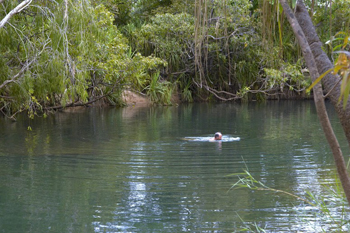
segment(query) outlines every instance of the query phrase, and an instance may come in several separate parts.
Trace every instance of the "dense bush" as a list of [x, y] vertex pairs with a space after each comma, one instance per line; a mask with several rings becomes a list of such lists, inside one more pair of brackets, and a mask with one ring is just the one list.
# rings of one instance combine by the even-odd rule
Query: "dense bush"
[[[106, 96], [113, 104], [121, 104], [120, 97], [121, 91], [126, 87], [131, 88], [139, 80], [150, 78], [157, 68], [166, 64], [161, 59], [150, 56], [146, 57], [131, 52], [127, 40], [113, 23], [114, 17], [103, 5], [93, 6], [86, 1], [68, 1], [67, 8], [63, 1], [43, 1], [30, 5], [23, 13], [15, 15], [7, 25], [0, 30], [0, 81], [2, 85], [0, 89], [0, 110], [6, 114], [12, 114], [19, 111], [28, 110], [31, 116], [41, 110], [63, 107], [69, 105], [86, 104]], [[9, 1], [4, 9], [13, 9], [15, 1]], [[3, 10], [1, 17], [5, 15]]]
[[[89, 104], [102, 98], [112, 104], [122, 104], [120, 97], [123, 89], [131, 89], [148, 94], [155, 103], [170, 104], [170, 95], [176, 90], [182, 94], [183, 100], [191, 101], [196, 97], [203, 99], [209, 99], [214, 96], [222, 100], [246, 98], [258, 94], [263, 97], [271, 92], [281, 91], [285, 88], [301, 91], [308, 85], [301, 71], [304, 63], [289, 26], [285, 23], [281, 10], [275, 2], [268, 1], [230, 0], [220, 0], [208, 1], [204, 0], [170, 1], [146, 0], [98, 0], [93, 2], [81, 0], [62, 0], [54, 1], [45, 0], [33, 2], [19, 13], [14, 15], [6, 25], [0, 29], [0, 112], [10, 115], [27, 109], [32, 117], [37, 112], [69, 106]], [[330, 53], [337, 42], [330, 39], [330, 33], [347, 30], [349, 24], [349, 3], [345, 1], [335, 1], [330, 6], [328, 1], [321, 1], [309, 7], [321, 38], [329, 47]], [[1, 2], [0, 19], [18, 5], [18, 1], [11, 0]]]

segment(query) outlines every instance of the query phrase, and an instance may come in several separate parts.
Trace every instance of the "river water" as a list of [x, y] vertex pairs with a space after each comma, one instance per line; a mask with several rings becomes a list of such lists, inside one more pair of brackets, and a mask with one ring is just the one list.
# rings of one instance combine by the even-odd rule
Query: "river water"
[[[332, 187], [336, 176], [333, 159], [319, 124], [312, 101], [272, 101], [265, 104], [252, 103], [244, 105], [231, 103], [213, 104], [204, 103], [165, 107], [139, 108], [89, 108], [60, 113], [44, 118], [37, 117], [32, 121], [24, 115], [18, 117], [17, 123], [0, 118], [0, 232], [205, 232], [235, 232], [248, 226], [254, 233], [256, 225], [270, 232], [315, 232], [332, 229], [335, 223], [324, 217], [320, 210], [294, 197], [277, 192], [231, 188], [238, 179], [234, 174], [248, 170], [254, 178], [270, 188], [286, 191], [304, 198], [311, 192], [316, 196], [324, 196], [326, 203], [337, 203], [333, 197], [323, 190], [327, 187]], [[212, 142], [205, 140], [186, 140], [186, 136], [207, 139], [217, 131], [221, 131], [224, 136], [241, 139], [232, 141]], [[329, 106], [331, 118], [347, 158], [349, 153], [338, 122], [331, 107]], [[336, 217], [341, 217], [341, 207], [333, 205], [332, 210]]]

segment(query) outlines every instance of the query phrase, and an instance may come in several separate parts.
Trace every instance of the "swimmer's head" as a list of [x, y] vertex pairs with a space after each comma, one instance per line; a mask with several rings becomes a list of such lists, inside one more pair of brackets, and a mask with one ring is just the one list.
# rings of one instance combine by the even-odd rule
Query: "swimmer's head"
[[222, 134], [220, 132], [216, 132], [214, 136], [214, 139], [217, 140], [221, 140], [222, 138]]

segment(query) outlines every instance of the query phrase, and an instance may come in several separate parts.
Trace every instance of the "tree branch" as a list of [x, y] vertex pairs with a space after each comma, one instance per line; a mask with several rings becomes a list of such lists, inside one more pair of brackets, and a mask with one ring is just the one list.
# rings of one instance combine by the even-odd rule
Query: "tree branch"
[[[12, 16], [18, 13], [28, 6], [29, 6], [29, 4], [33, 1], [31, 0], [26, 0], [22, 2], [16, 7], [7, 14], [0, 22], [0, 28], [2, 28], [8, 21]], [[0, 0], [0, 4], [2, 1], [4, 0]]]
[[29, 68], [31, 64], [37, 60], [36, 58], [45, 50], [47, 43], [48, 45], [50, 41], [46, 41], [46, 43], [44, 45], [42, 50], [29, 62], [27, 61], [26, 63], [19, 72], [10, 79], [5, 81], [0, 85], [0, 89], [4, 88], [7, 84], [14, 82], [16, 82], [16, 79], [22, 74]]
[[61, 105], [48, 107], [42, 108], [45, 110], [57, 110], [69, 107], [71, 107], [86, 106], [93, 103], [105, 97], [106, 97], [112, 93], [110, 92], [108, 92], [108, 93], [98, 97], [98, 98], [91, 100], [85, 103], [79, 103], [77, 102], [69, 104], [65, 106]]
[[33, 60], [28, 63], [28, 61], [25, 66], [23, 66], [21, 70], [15, 75], [10, 79], [5, 81], [0, 85], [0, 89], [1, 89], [7, 85], [8, 84], [14, 82], [16, 82], [16, 80], [23, 72], [24, 74], [25, 69], [26, 71], [30, 65], [35, 61], [37, 60], [35, 59], [33, 59]]

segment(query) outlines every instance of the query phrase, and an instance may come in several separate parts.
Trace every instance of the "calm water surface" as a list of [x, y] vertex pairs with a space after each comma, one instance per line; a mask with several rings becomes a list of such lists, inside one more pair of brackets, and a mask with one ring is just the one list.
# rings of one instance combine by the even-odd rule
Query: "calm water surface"
[[[271, 188], [280, 189], [304, 197], [309, 190], [317, 196], [323, 193], [324, 187], [335, 182], [334, 164], [318, 121], [312, 101], [299, 102], [287, 101], [262, 104], [196, 104], [165, 107], [116, 109], [112, 108], [93, 108], [31, 120], [21, 115], [16, 123], [0, 118], [0, 232], [179, 232], [235, 232], [244, 227], [243, 221], [260, 226], [268, 232], [313, 232], [332, 228], [331, 224], [321, 219], [319, 211], [301, 201], [283, 194], [245, 189], [230, 189], [238, 178], [230, 175], [248, 169], [255, 178]], [[240, 137], [241, 141], [219, 142], [185, 141], [183, 137], [209, 137], [217, 130], [231, 137]], [[331, 108], [330, 114], [337, 133], [342, 132]], [[347, 148], [345, 140], [341, 139], [342, 147]], [[33, 131], [27, 130], [29, 125]]]

